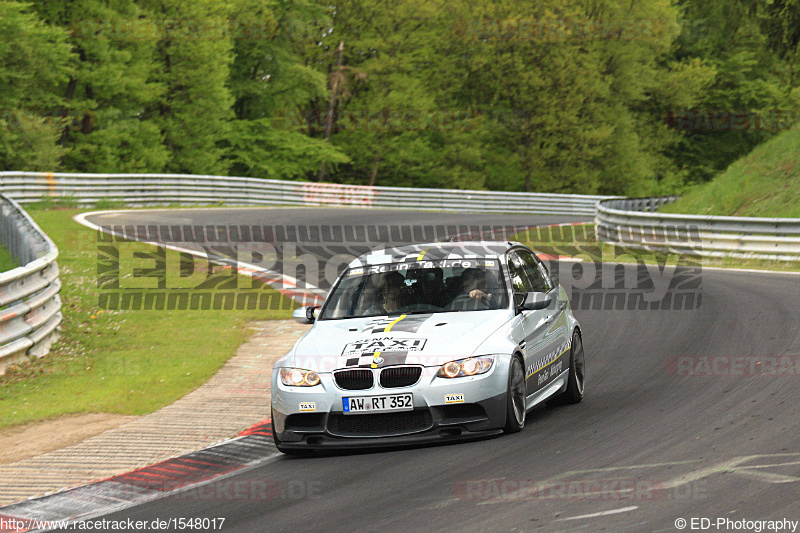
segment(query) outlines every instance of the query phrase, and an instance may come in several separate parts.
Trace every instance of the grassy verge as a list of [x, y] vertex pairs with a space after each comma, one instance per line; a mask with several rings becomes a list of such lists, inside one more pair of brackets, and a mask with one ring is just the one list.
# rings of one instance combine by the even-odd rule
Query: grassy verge
[[[684, 264], [697, 264], [698, 258], [672, 253], [656, 253], [652, 251], [618, 247], [611, 244], [597, 242], [593, 223], [576, 226], [553, 227], [546, 230], [536, 230], [517, 234], [513, 240], [517, 240], [537, 251], [549, 255], [580, 258], [589, 261], [624, 263], [644, 262], [645, 264], [674, 265], [680, 261]], [[729, 268], [796, 272], [800, 271], [800, 261], [779, 261], [739, 258], [717, 258], [703, 257], [699, 263], [702, 267]]]
[[19, 264], [6, 249], [4, 246], [0, 245], [0, 272], [5, 272], [13, 269], [19, 266]]
[[[258, 289], [273, 293], [273, 297], [281, 300], [277, 310], [104, 311], [98, 307], [98, 254], [94, 232], [74, 222], [71, 217], [81, 211], [76, 209], [38, 210], [34, 207], [29, 213], [59, 247], [64, 321], [60, 340], [47, 357], [10, 369], [0, 381], [0, 428], [52, 418], [67, 414], [100, 412], [139, 415], [151, 412], [178, 399], [207, 381], [236, 351], [247, 335], [247, 323], [255, 319], [288, 319], [294, 304], [270, 288]], [[180, 261], [171, 259], [167, 263], [167, 276], [179, 277]], [[154, 251], [154, 247], [134, 243], [142, 250]], [[240, 287], [252, 282], [247, 278], [242, 278]]]
[[676, 202], [663, 207], [660, 211], [666, 213], [767, 217], [800, 218], [800, 159], [797, 154], [800, 149], [800, 128], [783, 132], [757, 147], [749, 154], [729, 167], [712, 181], [698, 186], [688, 191]]

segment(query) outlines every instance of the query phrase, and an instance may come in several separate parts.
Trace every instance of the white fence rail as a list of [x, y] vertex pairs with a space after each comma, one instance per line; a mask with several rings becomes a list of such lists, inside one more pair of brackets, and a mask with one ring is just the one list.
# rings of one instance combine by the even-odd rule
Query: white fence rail
[[672, 198], [648, 198], [644, 199], [611, 199], [598, 202], [595, 220], [598, 239], [605, 242], [631, 247], [678, 252], [714, 257], [736, 257], [791, 261], [800, 260], [800, 219], [685, 215], [650, 212]]
[[57, 335], [57, 328], [62, 320], [60, 299], [58, 293], [61, 287], [58, 277], [58, 266], [56, 262], [58, 251], [54, 244], [16, 202], [0, 194], [0, 239], [10, 253], [22, 266], [0, 273], [0, 375], [10, 365], [30, 355], [39, 356], [46, 354]]
[[130, 206], [171, 204], [188, 205], [260, 205], [343, 206], [376, 208], [424, 209], [469, 212], [479, 211], [529, 214], [594, 215], [596, 202], [612, 197], [607, 196], [410, 188], [368, 186], [286, 181], [238, 177], [152, 174], [88, 174], [13, 172], [0, 172], [0, 191], [21, 203], [25, 203], [46, 198], [71, 199], [79, 205], [93, 205], [100, 201], [121, 202]]

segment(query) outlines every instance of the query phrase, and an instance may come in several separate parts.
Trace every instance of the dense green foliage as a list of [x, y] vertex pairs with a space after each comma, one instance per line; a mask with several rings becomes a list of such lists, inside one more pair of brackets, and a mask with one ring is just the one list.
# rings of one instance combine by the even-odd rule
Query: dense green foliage
[[384, 185], [645, 195], [680, 192], [688, 185], [706, 180], [793, 122], [800, 100], [800, 0], [647, 1], [597, 0], [570, 2], [546, 0], [524, 5], [508, 0], [477, 2], [434, 0], [343, 0], [334, 3], [317, 0], [54, 0], [34, 3], [0, 0], [0, 169], [105, 172], [178, 172]]

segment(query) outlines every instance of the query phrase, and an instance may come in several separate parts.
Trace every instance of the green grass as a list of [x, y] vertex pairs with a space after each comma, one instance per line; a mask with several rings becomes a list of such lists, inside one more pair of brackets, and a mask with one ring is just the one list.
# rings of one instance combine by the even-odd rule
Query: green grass
[[[269, 288], [281, 302], [278, 310], [221, 311], [217, 310], [157, 311], [105, 311], [98, 308], [97, 268], [98, 264], [95, 232], [72, 221], [72, 216], [81, 211], [72, 209], [35, 210], [29, 213], [59, 247], [64, 321], [60, 340], [46, 357], [9, 369], [0, 382], [0, 428], [78, 413], [109, 413], [144, 415], [173, 402], [207, 381], [235, 352], [248, 335], [247, 325], [251, 320], [288, 318], [296, 305]], [[179, 263], [174, 255], [167, 263], [170, 274], [177, 278]], [[129, 243], [144, 251], [155, 249], [139, 243]]]
[[60, 197], [44, 196], [33, 202], [27, 203], [23, 206], [26, 211], [39, 211], [46, 210], [70, 208], [74, 209], [78, 207], [78, 202], [76, 198], [72, 196], [62, 196]]
[[[581, 258], [586, 261], [624, 263], [643, 262], [647, 264], [671, 265], [686, 264], [697, 265], [698, 257], [682, 256], [674, 253], [668, 254], [630, 248], [622, 248], [609, 244], [596, 242], [593, 222], [579, 226], [570, 226], [529, 233], [521, 232], [512, 238], [541, 253]], [[795, 272], [800, 271], [800, 262], [736, 258], [716, 258], [704, 257], [698, 262], [702, 267], [746, 269]]]
[[18, 262], [8, 251], [1, 243], [0, 245], [0, 272], [5, 272], [13, 269], [20, 266]]
[[687, 192], [677, 201], [662, 208], [661, 212], [686, 214], [800, 218], [800, 128], [783, 132], [757, 147], [747, 156], [733, 164], [710, 182], [695, 187]]

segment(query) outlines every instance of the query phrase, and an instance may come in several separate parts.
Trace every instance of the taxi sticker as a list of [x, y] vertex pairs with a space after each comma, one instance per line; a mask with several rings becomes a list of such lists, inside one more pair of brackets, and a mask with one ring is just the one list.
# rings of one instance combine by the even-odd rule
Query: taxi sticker
[[464, 394], [462, 393], [458, 393], [456, 394], [446, 394], [445, 397], [445, 403], [447, 404], [460, 403], [464, 403]]
[[368, 338], [362, 339], [346, 344], [341, 355], [344, 356], [359, 356], [380, 351], [382, 352], [395, 351], [421, 351], [424, 349], [427, 339], [419, 338], [398, 338], [387, 336], [382, 337]]
[[302, 412], [312, 412], [316, 411], [316, 403], [314, 402], [300, 402], [299, 405], [299, 410]]

